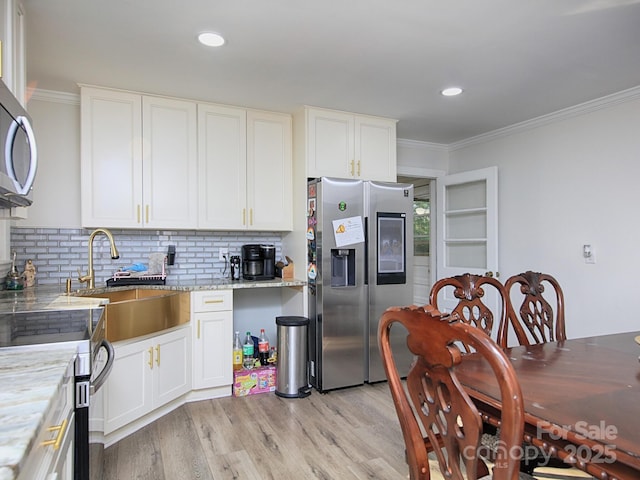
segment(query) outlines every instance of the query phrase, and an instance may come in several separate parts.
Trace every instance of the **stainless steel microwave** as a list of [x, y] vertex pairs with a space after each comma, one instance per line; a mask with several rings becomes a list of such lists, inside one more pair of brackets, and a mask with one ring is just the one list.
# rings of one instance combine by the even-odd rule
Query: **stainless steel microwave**
[[4, 208], [16, 206], [28, 206], [32, 204], [32, 191], [37, 168], [37, 148], [30, 117], [20, 103], [2, 81], [0, 81], [0, 208]]

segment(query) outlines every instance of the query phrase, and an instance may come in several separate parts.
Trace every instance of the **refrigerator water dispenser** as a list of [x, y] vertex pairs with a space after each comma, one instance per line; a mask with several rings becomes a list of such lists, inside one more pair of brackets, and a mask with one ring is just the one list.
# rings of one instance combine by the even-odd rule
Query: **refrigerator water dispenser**
[[331, 249], [331, 287], [342, 287], [355, 286], [355, 249]]

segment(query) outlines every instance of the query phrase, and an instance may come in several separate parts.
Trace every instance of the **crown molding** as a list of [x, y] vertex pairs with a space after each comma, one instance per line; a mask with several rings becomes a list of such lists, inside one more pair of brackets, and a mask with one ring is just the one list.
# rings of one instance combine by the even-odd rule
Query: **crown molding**
[[80, 96], [77, 94], [48, 90], [38, 89], [34, 89], [30, 91], [29, 100], [48, 101], [48, 102], [61, 103], [73, 105], [80, 105]]
[[396, 142], [398, 146], [401, 146], [417, 148], [424, 148], [433, 150], [444, 151], [448, 151], [449, 147], [447, 144], [441, 144], [429, 142], [408, 139], [398, 138]]
[[638, 99], [640, 98], [640, 85], [629, 89], [580, 104], [529, 120], [460, 141], [448, 145], [449, 151], [452, 151], [473, 145], [483, 143], [549, 124], [555, 122], [567, 119]]

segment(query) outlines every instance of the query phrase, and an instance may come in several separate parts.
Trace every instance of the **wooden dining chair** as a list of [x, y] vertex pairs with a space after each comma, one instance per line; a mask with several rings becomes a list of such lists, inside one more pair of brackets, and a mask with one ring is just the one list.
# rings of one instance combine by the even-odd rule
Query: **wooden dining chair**
[[[556, 279], [548, 274], [529, 271], [510, 277], [505, 284], [505, 288], [510, 305], [511, 315], [510, 322], [521, 345], [527, 345], [566, 340], [564, 309], [564, 297], [562, 289]], [[552, 292], [545, 292], [545, 287], [551, 287]], [[519, 285], [519, 294], [513, 287]]]
[[[440, 310], [444, 294], [451, 294], [457, 303], [451, 312], [452, 315], [458, 315], [462, 321], [481, 329], [504, 349], [507, 345], [508, 325], [508, 301], [506, 291], [502, 283], [495, 278], [467, 273], [461, 275], [444, 278], [437, 281], [431, 288], [429, 299], [429, 304]], [[497, 292], [499, 303], [495, 312], [490, 309], [484, 301], [487, 287]], [[495, 321], [499, 324], [494, 328]]]
[[[455, 480], [474, 479], [488, 475], [489, 471], [482, 457], [481, 437], [483, 425], [480, 413], [456, 377], [456, 367], [472, 352], [483, 356], [494, 371], [501, 395], [502, 411], [499, 443], [493, 468], [493, 480], [512, 480], [532, 477], [519, 473], [521, 447], [524, 426], [523, 397], [514, 370], [501, 348], [480, 329], [449, 316], [444, 316], [429, 304], [425, 307], [393, 307], [385, 311], [379, 324], [378, 341], [383, 363], [404, 439], [411, 480], [430, 480], [429, 452], [433, 452], [444, 478]], [[408, 330], [407, 347], [417, 357], [406, 379], [406, 388], [396, 367], [389, 338], [390, 328], [396, 323], [402, 324]]]

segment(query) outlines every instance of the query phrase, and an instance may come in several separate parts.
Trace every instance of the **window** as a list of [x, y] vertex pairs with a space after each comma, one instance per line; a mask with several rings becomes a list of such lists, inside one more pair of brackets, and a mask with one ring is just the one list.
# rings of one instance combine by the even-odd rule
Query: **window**
[[429, 256], [430, 234], [430, 204], [429, 200], [421, 200], [415, 199], [413, 206], [414, 234], [414, 256]]

